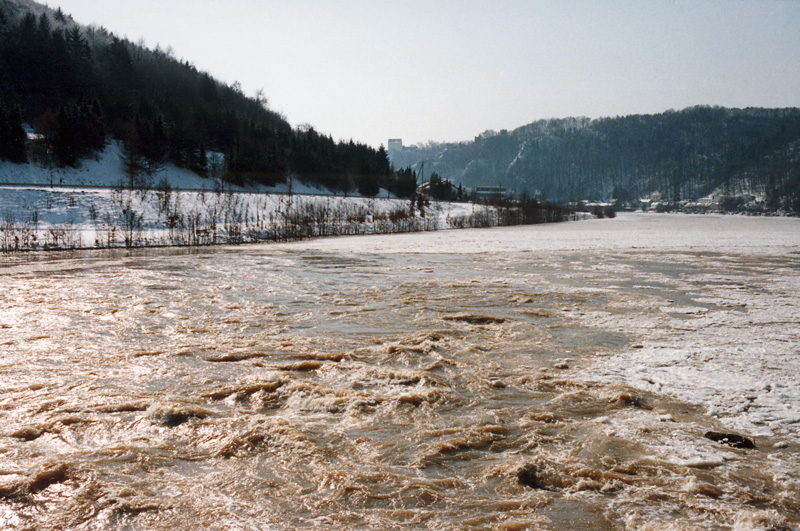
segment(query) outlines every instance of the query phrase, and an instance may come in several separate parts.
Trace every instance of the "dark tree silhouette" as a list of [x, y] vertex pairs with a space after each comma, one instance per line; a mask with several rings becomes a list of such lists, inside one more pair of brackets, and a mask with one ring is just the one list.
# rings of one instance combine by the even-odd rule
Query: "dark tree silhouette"
[[[206, 176], [210, 171], [207, 154], [212, 153], [217, 175], [236, 183], [273, 184], [284, 181], [289, 172], [301, 179], [347, 193], [356, 187], [364, 195], [374, 195], [382, 186], [399, 195], [411, 193], [398, 185], [385, 151], [354, 142], [338, 142], [309, 128], [293, 129], [283, 117], [268, 108], [263, 91], [250, 98], [245, 96], [238, 85], [226, 86], [186, 61], [177, 61], [169, 51], [143, 49], [100, 28], [82, 28], [61, 10], [47, 10], [38, 17], [16, 4], [0, 4], [0, 101], [19, 102], [21, 123], [38, 124], [38, 132], [46, 137], [46, 152], [58, 166], [74, 166], [113, 139], [124, 142], [128, 165], [155, 174], [164, 163], [171, 162]], [[134, 145], [129, 142], [132, 126], [137, 140]], [[5, 132], [3, 146], [11, 142]], [[11, 112], [5, 109], [4, 124]]]
[[24, 130], [19, 110], [16, 106], [8, 110], [4, 105], [0, 104], [0, 160], [6, 160], [17, 163], [22, 163], [26, 162], [25, 144], [27, 136]]

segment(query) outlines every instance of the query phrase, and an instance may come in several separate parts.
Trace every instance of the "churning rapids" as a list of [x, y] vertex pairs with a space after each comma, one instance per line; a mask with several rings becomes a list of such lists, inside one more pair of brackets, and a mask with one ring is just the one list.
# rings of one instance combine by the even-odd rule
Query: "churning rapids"
[[[0, 525], [1, 529], [247, 530], [335, 529], [540, 530], [788, 530], [800, 527], [800, 220], [654, 214], [541, 226], [331, 239], [290, 244], [184, 250], [101, 251], [64, 255], [13, 255], [0, 258]], [[739, 434], [755, 442], [755, 449], [734, 448], [703, 436], [710, 431]]]

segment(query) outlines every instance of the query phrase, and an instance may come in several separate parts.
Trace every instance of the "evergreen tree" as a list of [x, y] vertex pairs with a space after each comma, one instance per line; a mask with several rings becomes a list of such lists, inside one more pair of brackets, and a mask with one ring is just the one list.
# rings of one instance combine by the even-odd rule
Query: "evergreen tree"
[[380, 187], [378, 180], [374, 174], [362, 174], [358, 176], [357, 184], [357, 188], [359, 195], [367, 197], [374, 197], [378, 194]]
[[166, 159], [168, 150], [166, 133], [163, 120], [159, 115], [151, 122], [138, 125], [140, 131], [144, 130], [144, 134], [140, 135], [142, 143], [142, 153], [147, 162], [147, 173], [151, 175], [161, 169]]
[[78, 143], [79, 141], [76, 121], [77, 117], [77, 112], [73, 105], [69, 105], [59, 110], [57, 117], [57, 131], [53, 147], [55, 155], [59, 165], [76, 167], [78, 159]]
[[7, 155], [9, 160], [13, 162], [20, 163], [26, 162], [26, 155], [25, 146], [27, 139], [27, 135], [24, 129], [19, 108], [15, 106], [9, 115], [8, 120], [8, 146]]
[[135, 122], [127, 122], [124, 126], [124, 135], [122, 143], [121, 159], [121, 163], [127, 180], [127, 184], [130, 190], [137, 188], [140, 184], [139, 176], [146, 170], [146, 162], [142, 154], [140, 138]]
[[[413, 172], [395, 175], [383, 145], [377, 150], [356, 142], [338, 142], [309, 128], [293, 129], [283, 117], [269, 109], [262, 94], [248, 99], [237, 84], [226, 86], [187, 62], [176, 61], [169, 51], [145, 50], [102, 29], [84, 31], [75, 26], [66, 27], [71, 18], [61, 10], [39, 13], [24, 12], [12, 20], [5, 2], [0, 2], [0, 100], [19, 102], [19, 112], [13, 116], [14, 128], [9, 128], [10, 109], [3, 110], [2, 157], [24, 160], [25, 136], [19, 123], [32, 123], [45, 140], [35, 154], [37, 160], [76, 167], [82, 159], [105, 146], [108, 135], [124, 142], [123, 161], [131, 176], [143, 171], [155, 172], [166, 160], [203, 174], [207, 171], [206, 151], [226, 153], [225, 177], [240, 182], [274, 184], [283, 181], [289, 171], [302, 179], [345, 193], [356, 186], [362, 194], [373, 195], [383, 186], [402, 198], [410, 196], [416, 189]], [[136, 142], [130, 141], [131, 123], [135, 132]]]
[[26, 154], [25, 145], [27, 138], [22, 122], [19, 110], [16, 106], [8, 110], [4, 106], [0, 105], [0, 159], [18, 163], [22, 163], [26, 162]]
[[8, 160], [7, 152], [9, 143], [8, 136], [8, 120], [5, 109], [1, 104], [0, 107], [0, 160]]

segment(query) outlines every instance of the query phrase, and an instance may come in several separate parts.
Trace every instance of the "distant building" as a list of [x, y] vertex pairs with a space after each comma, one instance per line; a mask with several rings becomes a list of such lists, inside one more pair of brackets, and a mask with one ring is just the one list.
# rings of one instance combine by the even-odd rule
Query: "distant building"
[[401, 151], [403, 150], [403, 146], [402, 139], [389, 139], [388, 142], [388, 151]]
[[506, 189], [501, 186], [478, 186], [473, 189], [474, 194], [478, 200], [498, 200], [504, 198], [506, 195]]

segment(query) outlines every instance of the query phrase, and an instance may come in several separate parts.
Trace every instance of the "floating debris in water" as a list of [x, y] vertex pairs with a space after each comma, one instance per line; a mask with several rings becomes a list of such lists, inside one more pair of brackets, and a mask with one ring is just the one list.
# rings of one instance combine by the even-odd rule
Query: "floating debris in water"
[[731, 433], [725, 433], [710, 431], [704, 434], [704, 437], [711, 440], [734, 448], [747, 449], [752, 449], [756, 448], [755, 443], [750, 439], [740, 435]]

